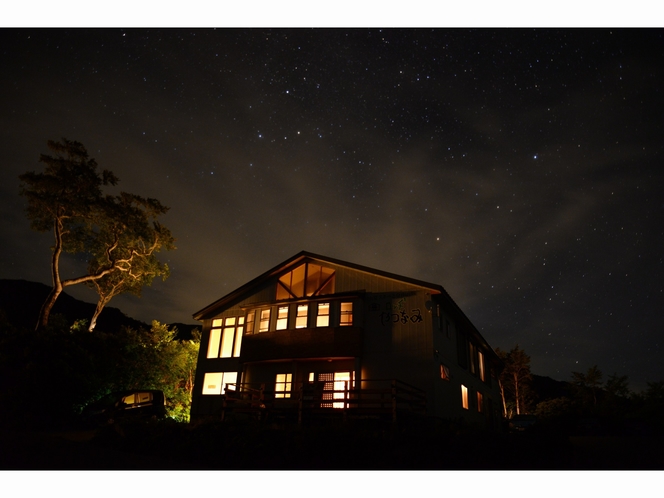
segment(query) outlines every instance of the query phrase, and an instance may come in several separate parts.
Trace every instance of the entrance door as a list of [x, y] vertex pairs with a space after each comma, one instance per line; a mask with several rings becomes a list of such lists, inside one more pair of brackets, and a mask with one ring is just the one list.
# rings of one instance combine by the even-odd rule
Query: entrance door
[[334, 402], [331, 400], [345, 400], [351, 387], [352, 376], [351, 372], [332, 372], [328, 373], [318, 373], [318, 381], [323, 383], [323, 390], [321, 407], [326, 408], [344, 408], [348, 405], [343, 402]]

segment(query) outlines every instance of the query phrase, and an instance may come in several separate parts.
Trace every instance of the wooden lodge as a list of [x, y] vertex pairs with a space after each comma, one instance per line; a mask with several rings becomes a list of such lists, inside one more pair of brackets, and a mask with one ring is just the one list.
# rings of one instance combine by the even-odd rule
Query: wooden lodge
[[203, 322], [203, 332], [197, 368], [191, 413], [192, 420], [250, 417], [266, 420], [287, 420], [301, 423], [317, 419], [380, 418], [394, 421], [415, 417], [433, 417], [452, 420], [462, 419], [470, 426], [492, 428], [500, 426], [500, 398], [496, 376], [502, 365], [496, 354], [456, 304], [441, 286], [305, 252], [301, 252], [194, 314], [194, 318]]

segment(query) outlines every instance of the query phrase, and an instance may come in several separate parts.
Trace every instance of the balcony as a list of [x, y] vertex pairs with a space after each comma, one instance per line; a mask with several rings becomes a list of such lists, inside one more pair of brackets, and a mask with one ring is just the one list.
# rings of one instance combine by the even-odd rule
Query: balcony
[[333, 327], [307, 328], [283, 330], [248, 335], [243, 338], [241, 362], [249, 362], [297, 358], [349, 358], [361, 356], [363, 330], [359, 327], [349, 326], [347, 327]]

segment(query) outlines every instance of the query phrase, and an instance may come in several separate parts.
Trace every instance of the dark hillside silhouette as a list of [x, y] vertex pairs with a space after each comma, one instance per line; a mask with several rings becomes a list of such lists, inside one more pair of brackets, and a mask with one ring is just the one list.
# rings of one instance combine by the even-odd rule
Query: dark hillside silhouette
[[[51, 288], [44, 284], [22, 280], [16, 280], [0, 279], [0, 309], [4, 312], [6, 319], [16, 327], [33, 329], [39, 315], [39, 311]], [[95, 310], [94, 304], [81, 301], [63, 292], [53, 308], [53, 313], [63, 315], [71, 324], [76, 320], [85, 319], [89, 321]], [[107, 307], [100, 316], [96, 330], [107, 332], [117, 332], [123, 326], [135, 328], [149, 328], [148, 324], [129, 317], [116, 308]]]

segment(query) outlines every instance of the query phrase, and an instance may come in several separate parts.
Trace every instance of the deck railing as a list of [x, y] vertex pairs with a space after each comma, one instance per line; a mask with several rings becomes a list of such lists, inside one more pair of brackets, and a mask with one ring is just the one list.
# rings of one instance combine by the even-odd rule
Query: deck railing
[[[343, 389], [324, 389], [322, 383], [291, 383], [292, 390], [275, 392], [272, 385], [267, 389], [265, 384], [232, 383], [226, 384], [222, 408], [221, 419], [225, 420], [231, 414], [250, 414], [260, 419], [295, 416], [300, 424], [303, 420], [324, 416], [342, 416], [345, 420], [349, 417], [361, 418], [366, 417], [388, 417], [395, 423], [399, 414], [426, 413], [426, 397], [424, 391], [397, 379], [366, 379], [358, 382], [358, 388], [351, 387], [349, 381], [343, 381]], [[335, 381], [336, 387], [340, 387], [341, 381]]]

